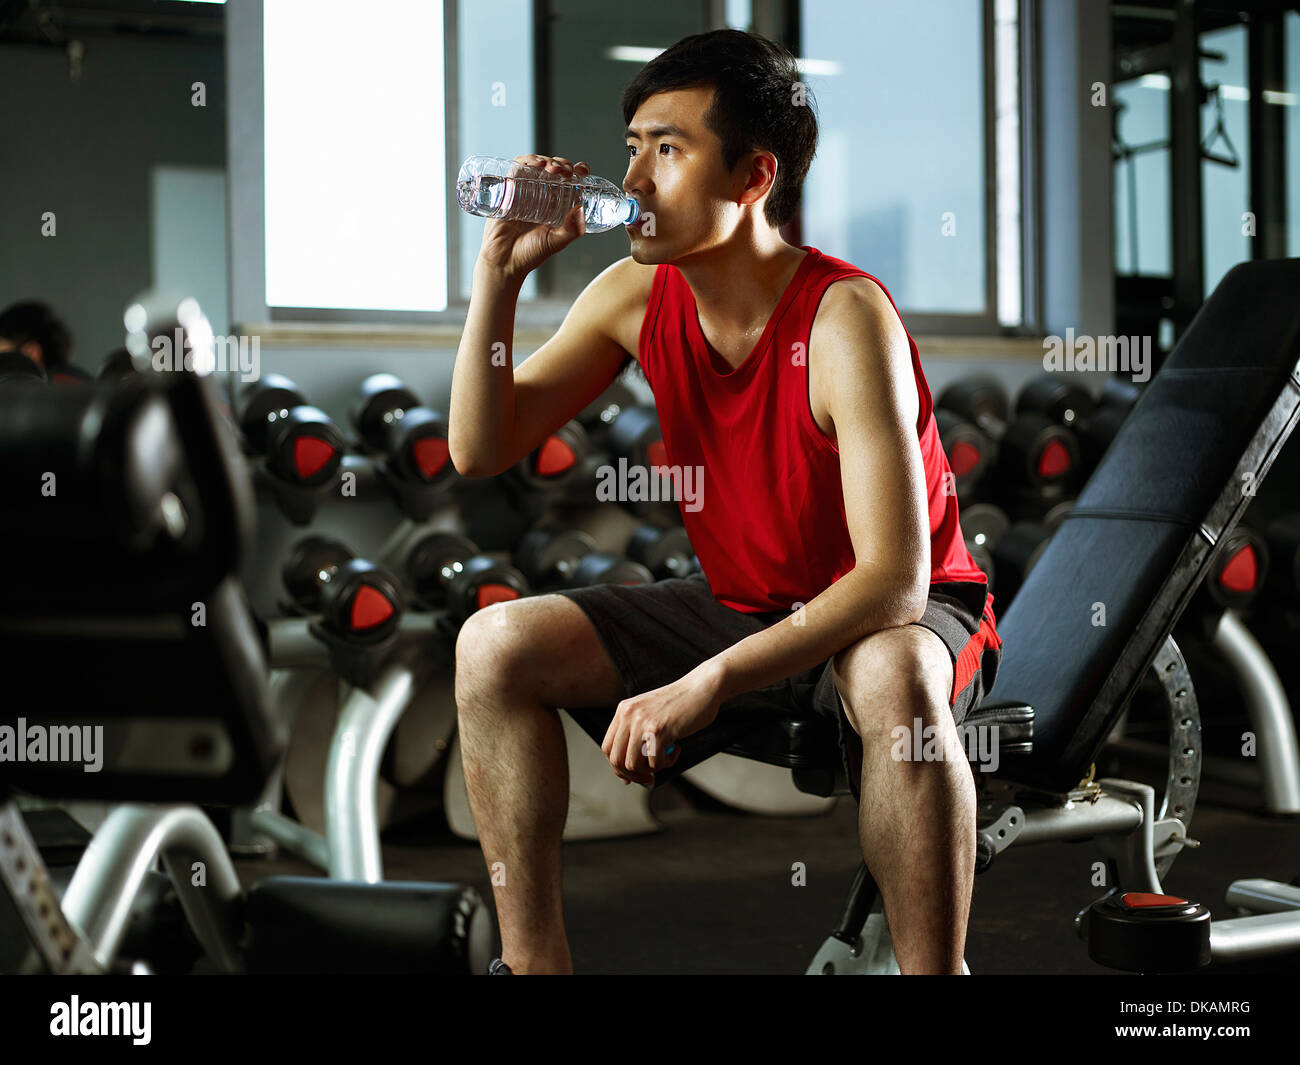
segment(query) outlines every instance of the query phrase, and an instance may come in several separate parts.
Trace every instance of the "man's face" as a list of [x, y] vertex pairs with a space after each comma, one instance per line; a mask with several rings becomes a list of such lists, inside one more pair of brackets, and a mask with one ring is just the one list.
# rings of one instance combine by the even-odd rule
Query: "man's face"
[[725, 241], [735, 222], [735, 206], [727, 197], [742, 191], [749, 156], [739, 159], [734, 175], [724, 170], [719, 137], [702, 121], [715, 93], [711, 85], [658, 93], [644, 100], [633, 117], [627, 136], [629, 163], [623, 190], [638, 200], [643, 218], [628, 228], [632, 259], [643, 264], [672, 262]]

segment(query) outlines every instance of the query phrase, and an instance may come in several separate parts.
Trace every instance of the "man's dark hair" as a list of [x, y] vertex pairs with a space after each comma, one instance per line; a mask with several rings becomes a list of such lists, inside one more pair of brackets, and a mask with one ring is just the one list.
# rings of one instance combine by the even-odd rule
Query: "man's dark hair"
[[786, 224], [795, 214], [803, 181], [817, 148], [818, 126], [811, 91], [802, 83], [795, 58], [785, 47], [760, 36], [731, 28], [685, 37], [644, 66], [622, 95], [624, 122], [629, 125], [639, 106], [654, 93], [711, 84], [716, 92], [702, 121], [720, 138], [723, 164], [730, 172], [745, 152], [756, 149], [770, 150], [778, 159], [777, 177], [765, 203], [765, 216], [774, 227]]
[[69, 330], [48, 305], [35, 301], [26, 301], [11, 305], [0, 313], [0, 336], [8, 340], [19, 350], [25, 343], [34, 341], [40, 345], [44, 366], [47, 372], [68, 363], [72, 340]]

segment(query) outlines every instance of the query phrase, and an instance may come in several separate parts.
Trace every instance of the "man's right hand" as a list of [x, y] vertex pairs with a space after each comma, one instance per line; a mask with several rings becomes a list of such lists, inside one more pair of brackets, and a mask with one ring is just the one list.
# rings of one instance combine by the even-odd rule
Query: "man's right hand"
[[[585, 220], [581, 208], [574, 206], [558, 228], [542, 224], [494, 219], [487, 219], [477, 264], [504, 279], [520, 281], [549, 258], [585, 233]], [[584, 163], [571, 164], [566, 158], [535, 155], [519, 155], [513, 161], [568, 178], [588, 176], [591, 169]]]

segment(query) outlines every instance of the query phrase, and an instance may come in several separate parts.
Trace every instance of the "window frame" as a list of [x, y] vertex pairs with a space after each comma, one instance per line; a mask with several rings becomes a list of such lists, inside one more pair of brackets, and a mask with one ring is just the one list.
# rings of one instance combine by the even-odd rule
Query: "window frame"
[[[1041, 230], [1037, 220], [1041, 194], [1038, 183], [1037, 44], [1036, 0], [1018, 0], [1020, 138], [1020, 193], [1021, 325], [1003, 326], [998, 318], [995, 0], [981, 0], [981, 50], [983, 58], [983, 167], [985, 308], [977, 313], [918, 311], [899, 306], [913, 333], [937, 336], [1036, 336], [1041, 318]], [[259, 286], [267, 323], [333, 323], [341, 326], [462, 327], [470, 303], [462, 298], [461, 236], [450, 197], [447, 206], [447, 308], [439, 311], [307, 308], [265, 305], [265, 270]], [[459, 9], [464, 0], [444, 0], [444, 109], [446, 187], [453, 190], [461, 156]], [[533, 94], [535, 139], [544, 151], [552, 89], [548, 48], [550, 21], [548, 0], [533, 0]], [[538, 295], [518, 302], [518, 326], [542, 328], [557, 326], [579, 293], [553, 293], [539, 274]], [[802, 28], [801, 0], [776, 0], [785, 9], [777, 19], [764, 12], [796, 51]], [[702, 27], [725, 28], [725, 4], [716, 0], [700, 0]], [[259, 128], [263, 122], [259, 85]]]

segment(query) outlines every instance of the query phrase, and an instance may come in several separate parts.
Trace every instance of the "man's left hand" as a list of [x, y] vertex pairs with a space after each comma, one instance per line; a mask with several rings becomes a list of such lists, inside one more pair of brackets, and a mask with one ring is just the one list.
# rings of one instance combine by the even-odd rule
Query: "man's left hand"
[[621, 701], [602, 743], [602, 749], [615, 773], [627, 782], [653, 786], [655, 771], [671, 767], [681, 755], [681, 740], [703, 729], [716, 718], [720, 705], [721, 669], [712, 658], [675, 682]]

